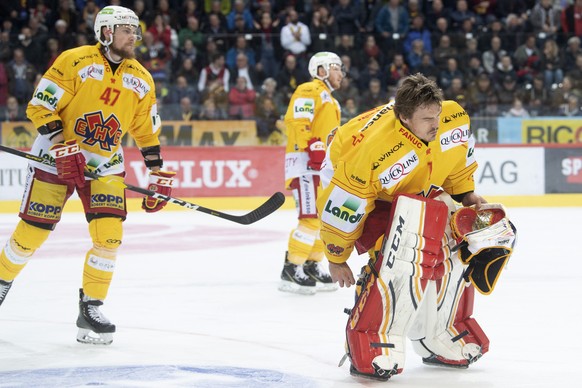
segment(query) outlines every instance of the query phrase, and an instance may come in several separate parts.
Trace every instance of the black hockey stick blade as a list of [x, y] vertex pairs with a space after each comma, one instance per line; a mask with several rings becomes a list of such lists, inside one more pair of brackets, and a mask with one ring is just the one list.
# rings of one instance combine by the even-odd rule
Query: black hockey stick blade
[[[188, 202], [184, 200], [160, 194], [150, 190], [128, 184], [119, 180], [110, 178], [106, 176], [101, 176], [92, 172], [85, 170], [84, 176], [97, 180], [148, 196], [194, 210], [218, 217], [244, 225], [248, 225], [258, 221], [269, 215], [281, 207], [285, 201], [284, 193], [278, 192], [274, 194], [265, 202], [257, 208], [244, 215], [238, 216], [225, 213]], [[4, 146], [0, 144], [0, 150], [40, 163], [48, 165], [52, 165], [50, 161], [35, 155]]]

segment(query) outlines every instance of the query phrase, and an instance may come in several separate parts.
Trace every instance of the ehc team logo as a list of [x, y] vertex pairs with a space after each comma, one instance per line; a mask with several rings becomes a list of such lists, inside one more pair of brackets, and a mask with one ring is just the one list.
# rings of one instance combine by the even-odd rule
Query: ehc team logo
[[83, 143], [92, 146], [97, 145], [103, 150], [110, 151], [119, 144], [122, 134], [121, 124], [114, 114], [111, 114], [105, 121], [103, 118], [102, 112], [98, 111], [98, 112], [87, 113], [82, 118], [78, 118], [75, 124], [74, 131], [79, 136], [84, 138]]

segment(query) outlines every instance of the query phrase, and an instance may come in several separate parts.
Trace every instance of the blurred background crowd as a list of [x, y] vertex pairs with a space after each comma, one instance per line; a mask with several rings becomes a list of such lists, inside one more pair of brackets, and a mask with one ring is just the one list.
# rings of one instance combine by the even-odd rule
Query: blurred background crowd
[[319, 51], [332, 51], [340, 55], [348, 74], [335, 94], [341, 105], [343, 122], [370, 108], [387, 102], [393, 95], [400, 80], [408, 74], [421, 72], [437, 81], [448, 99], [455, 99], [474, 116], [492, 117], [581, 116], [582, 90], [582, 0], [272, 0], [1, 0], [0, 8], [0, 121], [26, 121], [25, 108], [39, 79], [61, 52], [80, 45], [95, 44], [93, 21], [98, 11], [106, 5], [121, 5], [133, 9], [141, 19], [143, 40], [138, 43], [136, 57], [153, 75], [163, 120], [218, 120], [229, 119], [256, 120], [258, 137], [265, 138], [276, 128], [276, 123], [285, 113], [289, 99], [296, 86], [308, 80], [307, 64], [311, 55]]

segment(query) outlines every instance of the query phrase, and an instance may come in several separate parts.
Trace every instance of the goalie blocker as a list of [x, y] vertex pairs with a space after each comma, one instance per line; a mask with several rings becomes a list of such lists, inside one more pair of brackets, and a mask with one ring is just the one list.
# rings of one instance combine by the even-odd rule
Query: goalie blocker
[[[489, 340], [477, 322], [472, 317], [474, 288], [463, 276], [465, 269], [471, 268], [471, 261], [479, 256], [480, 266], [474, 265], [471, 280], [480, 278], [477, 274], [483, 268], [491, 268], [484, 261], [486, 256], [494, 263], [506, 262], [511, 254], [503, 251], [504, 260], [493, 256], [495, 251], [485, 248], [486, 244], [495, 240], [495, 236], [515, 233], [513, 228], [494, 227], [488, 230], [486, 238], [475, 229], [477, 216], [465, 218], [455, 218], [456, 207], [447, 194], [441, 194], [437, 200], [411, 195], [398, 195], [392, 204], [387, 230], [380, 250], [375, 253], [376, 259], [365, 266], [358, 282], [358, 293], [355, 307], [351, 310], [346, 329], [347, 353], [351, 362], [350, 374], [385, 381], [395, 374], [402, 373], [405, 363], [406, 336], [412, 340], [414, 350], [422, 357], [424, 363], [460, 368], [466, 368], [488, 351]], [[468, 245], [459, 251], [450, 249], [465, 238]], [[503, 225], [510, 226], [504, 212], [496, 214], [497, 222], [504, 220]], [[459, 257], [464, 249], [473, 252], [473, 256]], [[481, 242], [479, 248], [473, 246], [477, 241]], [[451, 225], [456, 228], [454, 234]], [[453, 222], [449, 223], [451, 214]]]

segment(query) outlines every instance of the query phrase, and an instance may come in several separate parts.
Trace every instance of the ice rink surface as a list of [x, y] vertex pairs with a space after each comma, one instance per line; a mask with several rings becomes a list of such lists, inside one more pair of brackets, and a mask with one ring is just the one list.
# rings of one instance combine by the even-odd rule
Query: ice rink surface
[[[340, 369], [337, 365], [344, 352], [345, 307], [353, 307], [353, 288], [307, 296], [284, 293], [277, 290], [288, 233], [297, 221], [293, 210], [282, 210], [252, 225], [242, 226], [195, 211], [165, 211], [154, 214], [130, 212], [113, 282], [102, 311], [118, 326], [112, 346], [101, 347], [76, 343], [77, 303], [84, 255], [91, 245], [82, 213], [69, 213], [16, 280], [0, 311], [0, 387], [304, 387], [435, 387], [457, 388], [528, 387], [578, 387], [580, 373], [582, 276], [582, 208], [508, 208], [508, 213], [520, 232], [516, 250], [492, 295], [477, 295], [474, 315], [492, 342], [488, 354], [467, 370], [451, 370], [425, 366], [410, 347], [404, 372], [385, 383], [350, 377], [348, 361]], [[4, 244], [18, 221], [17, 215], [0, 214], [0, 244]], [[355, 273], [366, 260], [362, 256], [349, 259]]]

